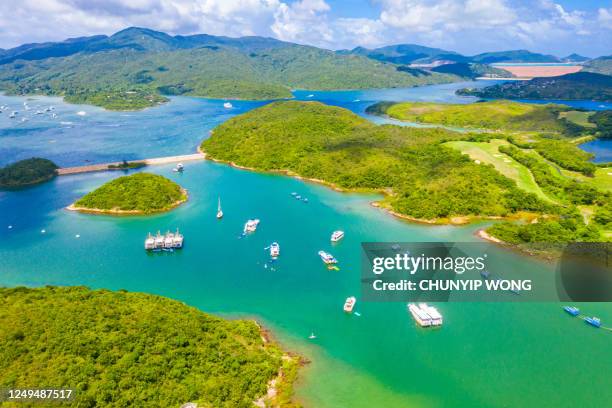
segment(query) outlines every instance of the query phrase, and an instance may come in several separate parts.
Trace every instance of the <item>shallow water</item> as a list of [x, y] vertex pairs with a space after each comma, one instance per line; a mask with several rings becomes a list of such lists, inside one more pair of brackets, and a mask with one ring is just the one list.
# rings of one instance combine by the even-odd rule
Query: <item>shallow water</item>
[[[438, 304], [446, 323], [441, 330], [429, 331], [416, 328], [403, 303], [356, 303], [362, 317], [344, 315], [341, 308], [345, 298], [360, 293], [360, 243], [370, 241], [475, 241], [473, 234], [477, 227], [425, 226], [405, 223], [369, 206], [376, 196], [337, 193], [325, 187], [281, 176], [244, 171], [211, 162], [188, 162], [184, 174], [173, 173], [170, 165], [146, 169], [174, 179], [189, 190], [190, 201], [170, 213], [148, 217], [120, 218], [73, 213], [62, 209], [76, 198], [122, 173], [108, 172], [60, 177], [48, 183], [22, 191], [0, 193], [0, 285], [82, 285], [156, 293], [177, 299], [206, 311], [232, 317], [253, 316], [263, 321], [288, 348], [298, 351], [312, 361], [302, 372], [297, 390], [298, 398], [314, 407], [500, 406], [604, 406], [612, 396], [608, 366], [612, 358], [610, 333], [596, 330], [564, 314], [558, 304], [468, 303]], [[73, 128], [43, 117], [30, 120], [23, 135], [7, 118], [0, 117], [0, 164], [37, 154], [52, 158], [63, 165], [190, 153], [212, 127], [237, 113], [250, 109], [262, 103], [233, 102], [235, 109], [225, 110], [221, 101], [176, 97], [169, 104], [129, 115], [64, 104], [56, 99], [41, 98], [38, 103], [54, 104], [61, 120], [74, 122]], [[452, 91], [457, 84], [404, 90], [328, 92], [296, 91], [297, 98], [318, 100], [346, 107], [361, 114], [371, 101], [393, 99], [458, 100]], [[510, 273], [544, 279], [550, 278], [552, 266], [493, 247], [490, 254]], [[185, 234], [185, 249], [174, 253], [146, 254], [141, 245], [147, 232], [178, 228]], [[325, 270], [316, 254], [319, 249], [330, 250], [340, 261], [340, 271]], [[605, 304], [583, 305], [585, 312], [612, 321], [612, 308]], [[253, 217], [262, 219], [257, 233], [239, 240], [244, 221]], [[278, 262], [271, 266], [265, 247], [277, 240], [282, 248]], [[345, 229], [347, 238], [332, 247], [328, 237], [334, 229]], [[219, 195], [225, 215], [221, 222], [214, 217]], [[1, 97], [0, 104], [21, 105], [21, 98]], [[308, 204], [292, 199], [292, 191], [309, 198]], [[306, 338], [312, 331], [318, 336], [313, 342]], [[84, 117], [74, 114], [82, 109], [88, 112]]]

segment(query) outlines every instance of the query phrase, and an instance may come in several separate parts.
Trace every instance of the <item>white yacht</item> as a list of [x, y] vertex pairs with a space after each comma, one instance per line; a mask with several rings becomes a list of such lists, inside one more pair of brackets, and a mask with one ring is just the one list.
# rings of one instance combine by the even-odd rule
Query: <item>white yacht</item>
[[162, 248], [164, 245], [164, 236], [161, 235], [159, 231], [158, 231], [156, 236], [155, 237], [155, 248]]
[[174, 248], [174, 234], [168, 231], [165, 236], [164, 239], [164, 248], [169, 249]]
[[221, 207], [220, 198], [219, 196], [218, 201], [218, 208], [217, 213], [216, 215], [217, 219], [221, 219], [223, 216], [223, 212]]
[[18, 113], [17, 111], [13, 111], [9, 116], [9, 118], [15, 118]]
[[247, 221], [244, 226], [244, 233], [250, 233], [255, 232], [257, 228], [260, 221], [259, 219], [253, 219]]
[[225, 102], [223, 105], [223, 107], [227, 109], [230, 109], [234, 106], [229, 102]]
[[325, 264], [333, 264], [337, 263], [337, 260], [330, 254], [322, 250], [317, 253]]
[[150, 250], [155, 249], [155, 239], [150, 232], [145, 240], [144, 246], [145, 250]]
[[174, 168], [173, 169], [174, 172], [182, 172], [184, 171], [184, 167], [182, 163], [178, 163], [176, 167]]
[[280, 252], [280, 247], [278, 243], [277, 242], [273, 242], [270, 247], [270, 256], [274, 259], [275, 259], [279, 256]]
[[183, 244], [184, 238], [182, 234], [180, 234], [178, 227], [176, 231], [173, 235], [173, 248], [182, 248], [183, 246]]
[[356, 298], [353, 296], [349, 297], [348, 297], [345, 302], [343, 308], [344, 312], [348, 313], [352, 313], [355, 305], [356, 303]]
[[331, 236], [331, 241], [333, 242], [337, 242], [344, 238], [344, 231], [338, 230], [336, 231], [334, 231]]
[[81, 116], [85, 116], [88, 114], [84, 111], [79, 111], [78, 110], [77, 115]]

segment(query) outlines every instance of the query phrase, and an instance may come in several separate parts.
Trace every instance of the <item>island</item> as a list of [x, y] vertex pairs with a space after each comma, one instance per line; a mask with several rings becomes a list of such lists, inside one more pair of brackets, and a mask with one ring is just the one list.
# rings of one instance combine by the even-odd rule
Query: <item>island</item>
[[15, 189], [41, 183], [50, 180], [56, 176], [58, 167], [55, 163], [47, 159], [39, 158], [30, 158], [10, 164], [0, 169], [0, 189]]
[[158, 296], [124, 291], [92, 290], [85, 287], [47, 287], [41, 288], [0, 288], [0, 388], [31, 388], [36, 385], [48, 388], [72, 390], [71, 405], [82, 407], [107, 406], [141, 406], [176, 407], [192, 402], [200, 407], [252, 407], [254, 403], [267, 406], [298, 407], [291, 402], [292, 384], [296, 377], [301, 358], [284, 352], [254, 320], [225, 320], [202, 312], [181, 302]]
[[163, 176], [147, 173], [137, 173], [132, 175], [120, 177], [105, 184], [81, 198], [66, 208], [70, 210], [96, 214], [125, 215], [131, 215], [150, 214], [168, 211], [187, 201], [187, 192], [177, 184]]
[[579, 72], [559, 76], [535, 78], [527, 81], [517, 81], [499, 84], [483, 88], [466, 88], [458, 90], [456, 94], [475, 96], [483, 98], [563, 100], [579, 100], [612, 101], [612, 76], [593, 72]]

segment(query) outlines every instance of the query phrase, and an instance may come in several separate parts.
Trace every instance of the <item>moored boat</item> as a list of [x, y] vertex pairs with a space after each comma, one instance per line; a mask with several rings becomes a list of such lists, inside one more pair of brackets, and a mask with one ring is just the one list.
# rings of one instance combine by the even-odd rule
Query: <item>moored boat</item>
[[251, 219], [247, 221], [244, 226], [244, 233], [250, 233], [255, 232], [257, 228], [260, 221], [259, 219]]
[[571, 306], [564, 306], [563, 309], [565, 311], [569, 314], [573, 316], [578, 316], [579, 312], [579, 309], [575, 307]]
[[275, 259], [279, 256], [280, 252], [280, 247], [278, 243], [277, 242], [273, 242], [270, 246], [270, 256], [274, 259]]
[[344, 312], [348, 313], [352, 313], [355, 305], [356, 303], [356, 298], [353, 296], [349, 297], [348, 297], [345, 302], [343, 308]]
[[330, 265], [328, 264], [333, 264], [337, 263], [337, 260], [330, 254], [322, 250], [318, 252], [318, 254], [321, 258], [324, 263]]
[[408, 309], [414, 319], [419, 326], [424, 327], [441, 326], [443, 322], [443, 317], [435, 307], [430, 306], [425, 303], [416, 304], [410, 303], [412, 304], [408, 304]]
[[145, 250], [150, 250], [155, 249], [155, 238], [149, 233], [146, 239], [144, 244]]
[[229, 102], [225, 102], [223, 105], [224, 108], [229, 109], [233, 107], [233, 105]]
[[595, 317], [587, 317], [586, 319], [585, 317], [585, 322], [590, 325], [595, 326], [593, 327], [600, 328], [601, 326], [601, 321], [599, 318]]
[[333, 242], [337, 242], [341, 240], [344, 236], [344, 231], [338, 230], [336, 231], [334, 231], [331, 236], [331, 241]]
[[221, 219], [223, 216], [223, 212], [221, 207], [220, 198], [219, 196], [218, 201], [218, 208], [216, 216], [217, 219]]

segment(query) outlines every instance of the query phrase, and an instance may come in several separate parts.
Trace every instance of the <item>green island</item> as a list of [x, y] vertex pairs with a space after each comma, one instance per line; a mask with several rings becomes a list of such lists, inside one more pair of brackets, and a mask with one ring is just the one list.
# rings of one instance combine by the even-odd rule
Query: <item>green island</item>
[[0, 189], [11, 189], [29, 186], [47, 181], [53, 178], [57, 175], [58, 166], [50, 160], [41, 158], [31, 158], [16, 162], [0, 168]]
[[0, 59], [0, 89], [10, 94], [39, 94], [63, 96], [69, 102], [90, 104], [116, 110], [131, 110], [154, 106], [166, 100], [165, 95], [185, 95], [214, 98], [265, 100], [292, 97], [291, 89], [316, 89], [320, 90], [404, 87], [457, 81], [459, 76], [433, 72], [426, 75], [415, 75], [401, 70], [399, 65], [377, 61], [360, 55], [343, 55], [327, 50], [258, 37], [231, 39], [226, 37], [204, 36], [176, 36], [141, 28], [128, 28], [109, 37], [76, 40], [71, 43], [71, 52], [61, 56], [54, 54], [53, 44], [37, 49], [36, 57], [26, 54]]
[[554, 99], [579, 100], [612, 101], [612, 76], [593, 72], [578, 72], [555, 77], [549, 77], [535, 78], [528, 81], [517, 81], [500, 84], [477, 89], [468, 88], [457, 90], [458, 95], [468, 95], [486, 98], [521, 99]]
[[[283, 352], [253, 320], [226, 320], [209, 315], [175, 300], [153, 295], [123, 291], [93, 290], [83, 287], [46, 287], [42, 288], [0, 288], [0, 387], [21, 388], [69, 388], [74, 390], [71, 406], [86, 407], [104, 406], [113, 407], [141, 406], [178, 407], [187, 402], [197, 403], [199, 407], [253, 407], [256, 400], [262, 406], [297, 407], [291, 400], [292, 388], [300, 362], [299, 358]], [[40, 406], [35, 402], [3, 402], [4, 407]]]
[[579, 148], [577, 144], [595, 137], [606, 137], [609, 133], [609, 113], [577, 111], [562, 105], [532, 105], [507, 101], [493, 101], [464, 105], [404, 102], [398, 103], [380, 103], [369, 108], [369, 113], [386, 115], [400, 120], [469, 129], [478, 129], [484, 140], [469, 140], [449, 141], [444, 144], [470, 157], [475, 162], [492, 166], [502, 175], [514, 181], [521, 190], [533, 194], [543, 201], [551, 204], [553, 209], [534, 217], [525, 217], [519, 222], [508, 222], [498, 223], [487, 229], [487, 233], [494, 238], [513, 244], [541, 242], [562, 242], [608, 240], [612, 239], [612, 186], [611, 167], [607, 164], [597, 165], [591, 162], [592, 156]]
[[491, 166], [479, 165], [457, 151], [442, 143], [454, 140], [480, 140], [488, 136], [455, 132], [437, 128], [416, 128], [387, 125], [377, 126], [345, 109], [314, 102], [285, 101], [273, 103], [233, 118], [216, 128], [211, 137], [202, 143], [201, 148], [210, 158], [258, 170], [283, 172], [328, 183], [342, 189], [368, 190], [385, 193], [385, 198], [378, 204], [400, 216], [414, 220], [431, 223], [464, 223], [479, 217], [512, 217], [524, 212], [548, 213], [557, 211], [555, 206], [538, 198], [535, 194], [521, 190], [513, 181], [500, 174]]
[[137, 173], [132, 175], [120, 177], [105, 184], [81, 198], [67, 208], [70, 210], [93, 213], [123, 215], [151, 214], [171, 210], [187, 200], [187, 192], [177, 184], [163, 176], [146, 173]]

